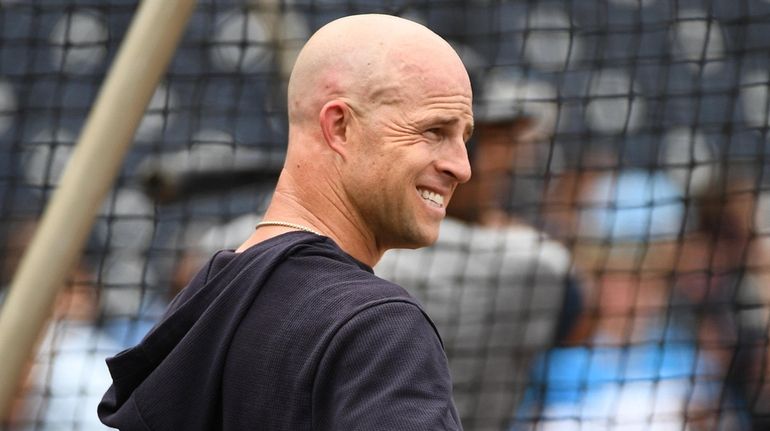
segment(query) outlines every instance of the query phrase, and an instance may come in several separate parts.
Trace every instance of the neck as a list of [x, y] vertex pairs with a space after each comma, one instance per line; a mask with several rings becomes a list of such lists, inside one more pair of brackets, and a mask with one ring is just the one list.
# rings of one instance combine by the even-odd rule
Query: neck
[[[279, 221], [304, 226], [332, 239], [344, 251], [356, 259], [372, 267], [378, 262], [384, 251], [379, 251], [373, 238], [366, 230], [362, 229], [360, 225], [347, 209], [348, 205], [334, 197], [342, 195], [334, 192], [334, 188], [320, 182], [304, 181], [305, 187], [296, 187], [291, 174], [283, 171], [270, 204], [262, 220]], [[240, 251], [265, 240], [295, 229], [288, 226], [270, 225], [257, 228], [248, 239], [237, 249]]]

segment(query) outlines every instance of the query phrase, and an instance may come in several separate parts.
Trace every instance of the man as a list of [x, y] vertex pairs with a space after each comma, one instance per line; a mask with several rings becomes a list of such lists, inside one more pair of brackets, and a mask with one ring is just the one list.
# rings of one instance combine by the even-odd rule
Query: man
[[361, 15], [343, 18], [326, 25], [310, 39], [299, 55], [288, 86], [289, 140], [285, 165], [262, 223], [237, 250], [219, 252], [171, 304], [165, 317], [138, 346], [107, 360], [114, 381], [100, 405], [98, 414], [105, 424], [123, 429], [405, 430], [462, 429], [451, 397], [451, 382], [439, 335], [415, 300], [400, 287], [373, 276], [371, 268], [388, 248], [427, 246], [437, 239], [439, 226], [455, 187], [471, 177], [465, 144], [472, 131], [471, 83], [459, 57], [444, 40], [417, 23], [382, 15]]
[[579, 295], [570, 275], [571, 257], [563, 246], [535, 229], [517, 220], [509, 209], [513, 186], [512, 171], [533, 172], [538, 166], [536, 154], [549, 150], [547, 139], [553, 131], [547, 104], [552, 104], [555, 97], [544, 82], [516, 80], [514, 74], [493, 74], [485, 82], [485, 90], [476, 107], [476, 129], [472, 154], [473, 179], [458, 188], [437, 242], [429, 249], [389, 251], [375, 269], [376, 273], [405, 287], [419, 299], [435, 323], [444, 341], [454, 385], [454, 397], [465, 430], [508, 430], [517, 405], [524, 392], [532, 358], [552, 345], [571, 326], [571, 318], [579, 307]]

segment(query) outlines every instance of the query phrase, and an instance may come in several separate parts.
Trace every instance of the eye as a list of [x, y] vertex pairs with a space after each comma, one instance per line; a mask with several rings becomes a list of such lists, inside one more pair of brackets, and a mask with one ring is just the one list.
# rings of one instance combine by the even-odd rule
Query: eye
[[443, 132], [441, 128], [435, 127], [437, 128], [431, 128], [425, 131], [424, 134], [426, 137], [432, 140], [440, 140], [443, 135]]

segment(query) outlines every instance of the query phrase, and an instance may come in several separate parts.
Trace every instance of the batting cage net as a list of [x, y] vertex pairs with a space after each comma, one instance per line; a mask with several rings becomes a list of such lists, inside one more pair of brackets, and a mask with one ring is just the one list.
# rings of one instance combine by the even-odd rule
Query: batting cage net
[[[259, 221], [279, 171], [287, 138], [285, 89], [292, 62], [309, 34], [334, 18], [353, 13], [379, 12], [399, 15], [425, 24], [451, 42], [467, 65], [473, 82], [476, 132], [469, 146], [475, 178], [457, 191], [437, 243], [428, 249], [389, 251], [374, 272], [406, 287], [422, 302], [441, 333], [453, 376], [455, 401], [467, 430], [770, 430], [770, 187], [770, 0], [474, 0], [298, 0], [200, 1], [168, 70], [150, 102], [116, 184], [100, 210], [84, 254], [62, 289], [9, 417], [3, 419], [6, 429], [101, 430], [95, 407], [110, 381], [103, 359], [137, 342], [159, 317], [170, 298], [181, 289], [214, 250], [240, 245]], [[138, 6], [129, 0], [0, 0], [0, 284], [6, 286], [68, 159], [104, 77]]]

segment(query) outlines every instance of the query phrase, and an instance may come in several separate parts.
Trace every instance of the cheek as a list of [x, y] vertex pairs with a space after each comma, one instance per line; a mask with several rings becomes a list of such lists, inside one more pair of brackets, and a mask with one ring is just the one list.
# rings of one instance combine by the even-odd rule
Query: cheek
[[370, 188], [377, 187], [378, 184], [382, 184], [389, 178], [388, 167], [391, 162], [380, 154], [370, 154], [364, 156], [359, 164], [355, 168], [356, 173], [355, 180], [359, 182], [359, 185], [365, 185]]
[[404, 179], [414, 175], [415, 165], [415, 156], [418, 145], [389, 142], [383, 145], [382, 150], [370, 155], [370, 160], [369, 167], [371, 172], [376, 174], [380, 180]]
[[366, 181], [375, 190], [382, 190], [392, 188], [402, 190], [405, 183], [409, 182], [413, 183], [435, 156], [432, 152], [434, 147], [426, 143], [422, 138], [409, 131], [392, 128], [381, 128], [382, 135], [369, 134], [358, 155], [357, 163], [361, 179]]

